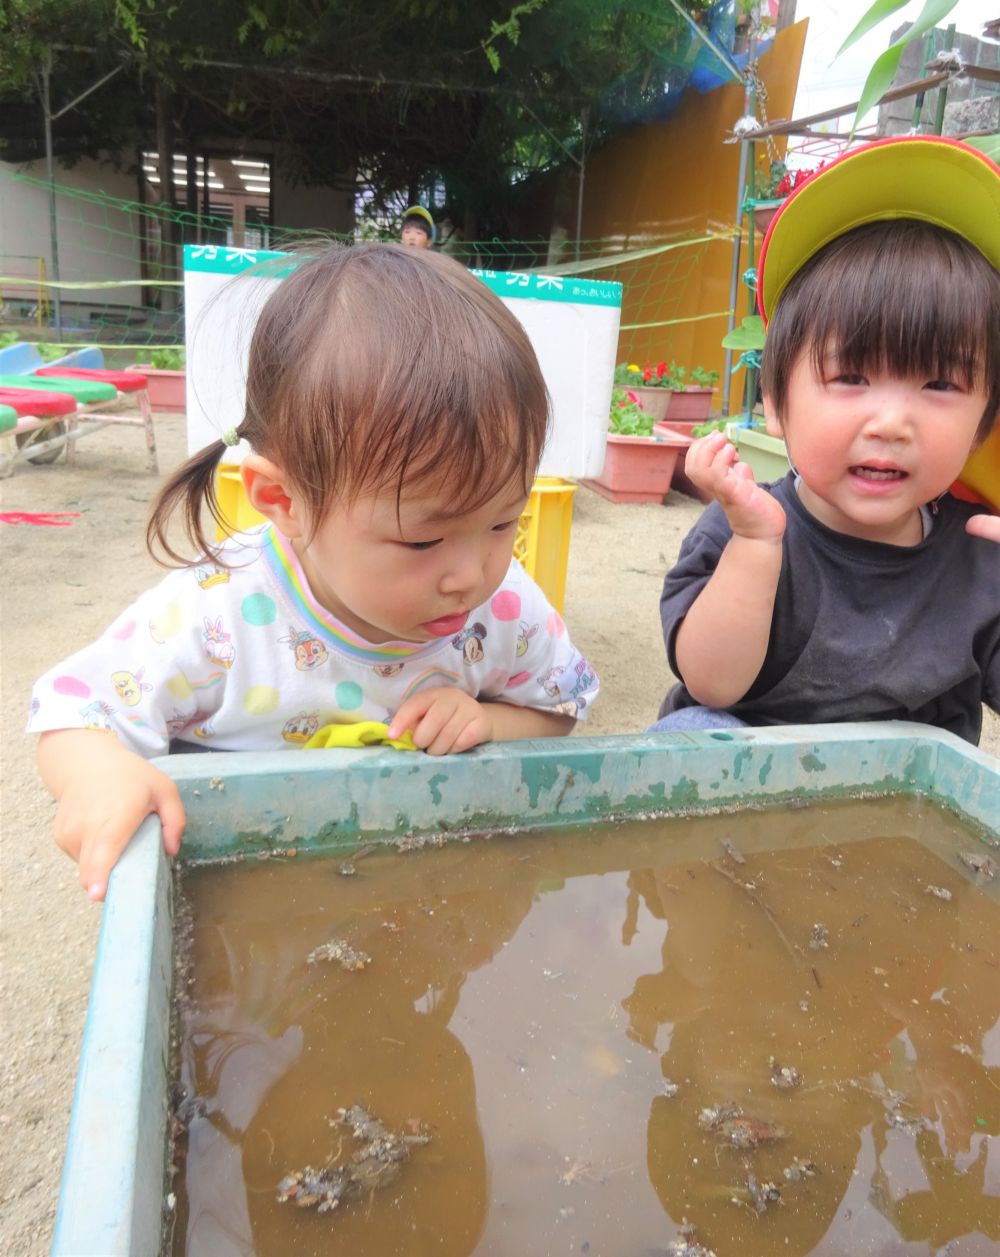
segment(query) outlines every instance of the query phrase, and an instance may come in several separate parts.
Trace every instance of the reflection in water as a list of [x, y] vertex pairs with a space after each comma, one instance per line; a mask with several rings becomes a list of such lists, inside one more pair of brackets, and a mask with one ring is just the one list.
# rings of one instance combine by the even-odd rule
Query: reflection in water
[[[975, 840], [921, 802], [882, 801], [448, 845], [442, 850], [371, 855], [348, 880], [323, 860], [196, 870], [184, 877], [195, 920], [191, 997], [184, 1013], [181, 1081], [197, 1102], [179, 1156], [174, 1254], [323, 1254], [519, 1257], [572, 1252], [619, 1257], [664, 1254], [685, 1217], [719, 1257], [879, 1253], [934, 1254], [955, 1240], [954, 1257], [993, 1253], [1000, 1238], [1000, 1070], [1000, 954], [997, 903], [954, 858]], [[346, 1148], [328, 1119], [359, 1102], [398, 1132], [424, 1122], [432, 1135], [387, 1189], [324, 1216], [277, 1203], [275, 1185], [292, 1169], [338, 1163]], [[309, 952], [337, 936], [373, 957], [363, 972], [305, 963]], [[713, 1123], [701, 1111], [722, 1104], [739, 1114]]]

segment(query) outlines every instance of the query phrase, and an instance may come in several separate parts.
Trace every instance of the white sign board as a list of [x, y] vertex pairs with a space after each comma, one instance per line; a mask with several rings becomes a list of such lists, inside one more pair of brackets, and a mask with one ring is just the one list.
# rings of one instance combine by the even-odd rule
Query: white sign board
[[[501, 299], [522, 324], [536, 352], [551, 399], [552, 415], [549, 437], [539, 469], [541, 476], [596, 477], [603, 467], [621, 304], [620, 283], [497, 271], [474, 271]], [[254, 272], [259, 263], [284, 256], [278, 253], [189, 245], [184, 249], [188, 452], [193, 454], [243, 419], [247, 352], [259, 311], [280, 278]], [[238, 461], [248, 450], [242, 445], [231, 454]]]

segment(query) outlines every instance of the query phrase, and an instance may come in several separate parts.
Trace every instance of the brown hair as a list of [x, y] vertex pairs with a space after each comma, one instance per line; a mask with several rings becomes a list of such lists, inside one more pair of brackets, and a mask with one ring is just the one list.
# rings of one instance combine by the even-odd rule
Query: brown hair
[[904, 377], [948, 377], [956, 372], [968, 388], [983, 380], [989, 399], [977, 434], [981, 440], [990, 432], [1000, 413], [1000, 274], [975, 247], [953, 232], [913, 218], [878, 221], [851, 230], [828, 244], [797, 272], [780, 297], [769, 324], [762, 365], [761, 386], [783, 419], [790, 373], [803, 350], [808, 350], [814, 370], [820, 373], [824, 355], [834, 347], [842, 370], [860, 375], [873, 368]]
[[[454, 487], [454, 512], [473, 509], [515, 480], [528, 493], [546, 437], [549, 409], [547, 392], [533, 348], [520, 323], [486, 285], [448, 257], [389, 243], [326, 247], [303, 260], [267, 300], [254, 329], [248, 357], [245, 412], [236, 434], [285, 470], [305, 502], [312, 530], [335, 503], [394, 486], [398, 500], [404, 484], [432, 478]], [[147, 530], [147, 545], [177, 563], [188, 563], [166, 539], [167, 524], [175, 511], [181, 511], [186, 537], [200, 555], [214, 552], [205, 535], [203, 506], [219, 521], [214, 475], [226, 447], [220, 439], [193, 456], [166, 482], [154, 505]], [[287, 270], [287, 257], [275, 265]]]

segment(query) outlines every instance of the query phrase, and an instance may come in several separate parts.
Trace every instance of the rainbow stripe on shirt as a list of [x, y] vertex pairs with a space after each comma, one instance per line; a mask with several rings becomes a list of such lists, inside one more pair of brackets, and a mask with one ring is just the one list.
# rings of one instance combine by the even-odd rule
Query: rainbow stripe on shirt
[[311, 631], [321, 640], [347, 656], [374, 664], [405, 661], [427, 650], [438, 646], [439, 642], [421, 643], [392, 642], [372, 644], [338, 620], [316, 600], [291, 544], [271, 526], [264, 529], [262, 535], [264, 558], [272, 575], [289, 602]]

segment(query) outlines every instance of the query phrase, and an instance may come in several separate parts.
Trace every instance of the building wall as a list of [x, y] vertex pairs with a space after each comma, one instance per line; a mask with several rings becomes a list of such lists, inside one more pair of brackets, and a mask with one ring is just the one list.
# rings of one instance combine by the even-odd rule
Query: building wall
[[[100, 194], [132, 204], [137, 194], [135, 176], [91, 160], [84, 160], [69, 170], [57, 166], [56, 181], [60, 188], [56, 197], [57, 231], [60, 278], [65, 281], [135, 280], [139, 279], [138, 216], [119, 205], [102, 203]], [[0, 162], [0, 275], [37, 277], [40, 259], [44, 262], [46, 274], [52, 279], [49, 202], [44, 161], [17, 167]], [[140, 287], [131, 284], [123, 289], [62, 290], [66, 302], [139, 305]], [[24, 295], [22, 288], [2, 287], [4, 299], [14, 305]], [[29, 294], [32, 304], [37, 300], [37, 289]], [[18, 179], [21, 174], [40, 183]]]
[[[582, 239], [612, 239], [623, 251], [640, 249], [672, 235], [701, 236], [718, 229], [731, 230], [736, 222], [741, 145], [724, 143], [744, 109], [743, 86], [733, 82], [702, 95], [688, 88], [675, 114], [666, 122], [637, 127], [593, 155], [586, 172]], [[719, 343], [726, 332], [734, 251], [731, 237], [701, 245], [694, 265], [678, 283], [678, 251], [592, 274], [624, 282], [619, 361], [675, 360], [688, 368], [698, 365], [723, 372], [725, 352]], [[770, 119], [791, 117], [807, 24], [803, 21], [780, 31], [760, 61], [759, 72], [768, 92], [767, 113]], [[749, 291], [741, 283], [737, 298], [737, 320], [749, 311]], [[676, 318], [693, 320], [668, 326], [627, 329], [632, 325]], [[745, 238], [738, 269], [741, 274], [747, 267]]]

